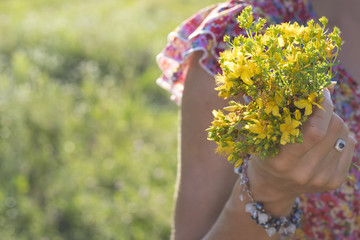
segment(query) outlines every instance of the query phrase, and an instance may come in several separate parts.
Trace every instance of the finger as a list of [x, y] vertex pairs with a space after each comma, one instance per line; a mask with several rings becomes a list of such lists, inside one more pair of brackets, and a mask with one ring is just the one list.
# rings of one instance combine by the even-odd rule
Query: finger
[[296, 155], [301, 152], [302, 155], [298, 157], [294, 157], [284, 156], [279, 159], [273, 162], [274, 167], [279, 170], [283, 169], [282, 173], [283, 172], [288, 172], [288, 170], [295, 167], [301, 171], [296, 173], [298, 179], [302, 179], [302, 183], [307, 180], [311, 180], [319, 172], [323, 169], [329, 167], [329, 159], [334, 158], [328, 154], [330, 153], [334, 155], [339, 159], [341, 154], [335, 150], [334, 146], [336, 142], [339, 138], [346, 139], [349, 134], [348, 128], [344, 122], [337, 114], [333, 113], [329, 124], [328, 131], [322, 141], [315, 144], [309, 148], [307, 151], [303, 144], [290, 145], [290, 147], [294, 148], [294, 153], [297, 149]]
[[307, 189], [311, 192], [316, 192], [328, 190], [332, 190], [338, 188], [346, 179], [348, 174], [348, 170], [351, 163], [355, 145], [355, 139], [349, 135], [348, 127], [344, 127], [344, 131], [338, 136], [345, 141], [346, 145], [343, 151], [338, 151], [335, 147], [336, 141], [334, 137], [332, 137], [332, 141], [321, 141], [327, 144], [330, 148], [328, 150], [328, 154], [321, 160], [316, 163], [316, 159], [314, 159], [308, 163], [309, 167], [309, 171], [312, 171], [313, 176], [309, 181], [308, 179], [308, 184], [311, 189]]
[[[339, 167], [340, 161], [345, 153], [345, 149], [341, 152], [335, 149], [336, 140], [332, 137], [332, 141], [326, 141], [326, 144], [331, 148], [327, 148], [327, 154], [321, 159], [316, 163], [316, 159], [309, 163], [313, 165], [318, 164], [311, 170], [313, 175], [309, 182], [312, 187], [312, 192], [317, 192], [327, 190], [331, 190], [329, 186], [331, 186], [336, 188], [338, 185], [335, 187], [335, 183], [339, 184], [342, 180], [344, 175], [338, 176], [340, 172]], [[336, 135], [341, 137], [346, 143], [348, 141], [348, 137], [345, 135]]]
[[332, 94], [334, 90], [335, 86], [337, 83], [336, 81], [331, 81], [330, 85], [327, 87], [330, 92], [330, 94]]
[[[340, 138], [346, 141], [346, 138], [347, 140], [349, 134], [349, 130], [348, 126], [344, 123], [343, 119], [335, 113], [333, 113], [328, 127], [328, 130], [323, 140], [314, 145], [312, 149], [312, 154], [315, 154], [321, 158], [319, 159], [326, 159], [326, 156], [330, 153], [338, 157], [340, 157], [341, 153], [335, 149], [335, 145], [336, 143]], [[322, 164], [328, 164], [326, 161]], [[320, 163], [320, 167], [322, 167]]]
[[303, 134], [303, 139], [304, 139], [303, 143], [299, 144], [293, 144], [287, 145], [283, 147], [286, 151], [294, 156], [294, 158], [300, 157], [312, 148], [325, 137], [333, 114], [333, 104], [331, 98], [330, 93], [328, 89], [324, 89], [324, 99], [321, 105], [325, 109], [314, 108], [314, 112], [303, 126], [301, 130]]
[[345, 148], [344, 149], [336, 167], [334, 168], [334, 172], [333, 176], [329, 182], [328, 186], [326, 187], [330, 190], [333, 190], [341, 186], [342, 183], [346, 180], [349, 173], [349, 169], [351, 165], [353, 158], [356, 141], [351, 135], [347, 139]]
[[324, 89], [323, 94], [324, 92], [324, 99], [321, 105], [322, 105], [323, 109], [317, 108], [314, 109], [313, 115], [311, 115], [303, 127], [304, 140], [306, 140], [309, 144], [313, 144], [321, 140], [326, 134], [327, 133], [329, 124], [332, 117], [333, 109], [333, 103], [331, 99], [330, 93], [328, 89]]

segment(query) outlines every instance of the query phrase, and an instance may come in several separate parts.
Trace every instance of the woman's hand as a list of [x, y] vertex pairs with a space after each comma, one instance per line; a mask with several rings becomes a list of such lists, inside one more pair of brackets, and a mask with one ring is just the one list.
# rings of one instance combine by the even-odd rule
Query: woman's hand
[[[340, 117], [334, 112], [329, 90], [325, 88], [324, 92], [325, 98], [322, 104], [324, 110], [317, 108], [302, 128], [304, 142], [300, 144], [290, 144], [282, 147], [278, 156], [270, 159], [261, 160], [255, 157], [249, 161], [248, 174], [251, 190], [256, 201], [264, 202], [266, 207], [275, 215], [281, 215], [285, 212], [291, 209], [291, 204], [296, 197], [303, 193], [309, 193], [322, 192], [336, 189], [346, 180], [353, 155], [356, 140], [351, 136], [348, 128]], [[338, 151], [334, 146], [338, 139], [343, 139], [346, 144], [342, 152]], [[279, 204], [281, 202], [290, 204]]]

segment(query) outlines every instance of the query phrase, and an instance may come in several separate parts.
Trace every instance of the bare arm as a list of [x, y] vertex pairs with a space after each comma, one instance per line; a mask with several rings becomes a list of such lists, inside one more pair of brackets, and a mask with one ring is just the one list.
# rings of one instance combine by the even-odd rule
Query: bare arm
[[[269, 239], [264, 230], [254, 222], [244, 210], [246, 204], [238, 199], [239, 189], [236, 176], [233, 172], [232, 166], [219, 156], [214, 153], [215, 144], [206, 140], [206, 129], [212, 120], [211, 110], [222, 108], [226, 101], [218, 99], [213, 78], [199, 66], [198, 61], [201, 54], [197, 53], [193, 57], [185, 85], [181, 113], [181, 154], [177, 197], [176, 202], [174, 236], [175, 240], [222, 239]], [[264, 203], [267, 211], [275, 216], [288, 216], [295, 198], [302, 193], [321, 192], [337, 188], [346, 178], [348, 168], [351, 162], [355, 141], [349, 134], [349, 130], [339, 117], [332, 110], [332, 105], [329, 93], [327, 91], [323, 106], [327, 111], [317, 110], [303, 127], [304, 143], [300, 144], [293, 144], [283, 147], [277, 157], [263, 161], [256, 159], [249, 161], [249, 172], [250, 186], [256, 200]], [[335, 150], [333, 146], [336, 140], [341, 137], [347, 142], [344, 152], [340, 153]], [[279, 236], [275, 236], [271, 239], [275, 239]]]
[[226, 102], [218, 98], [215, 89], [215, 84], [213, 76], [206, 72], [199, 66], [198, 60], [202, 53], [195, 53], [193, 57], [191, 66], [188, 73], [183, 96], [181, 112], [180, 149], [180, 161], [178, 185], [178, 190], [176, 202], [174, 234], [175, 239], [182, 239], [186, 240], [199, 239], [207, 233], [218, 217], [231, 193], [234, 184], [237, 178], [233, 171], [233, 167], [213, 151], [216, 146], [214, 142], [208, 141], [205, 129], [209, 127], [212, 120], [212, 110], [222, 108]]

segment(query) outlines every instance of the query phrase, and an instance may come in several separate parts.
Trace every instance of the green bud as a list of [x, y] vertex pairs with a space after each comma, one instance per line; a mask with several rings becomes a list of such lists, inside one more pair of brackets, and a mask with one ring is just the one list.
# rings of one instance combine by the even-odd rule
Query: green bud
[[323, 17], [320, 18], [319, 21], [320, 22], [322, 23], [323, 27], [327, 27], [326, 26], [328, 22], [328, 19], [327, 18], [323, 16]]
[[230, 37], [227, 35], [226, 34], [223, 38], [223, 41], [229, 43], [230, 43]]

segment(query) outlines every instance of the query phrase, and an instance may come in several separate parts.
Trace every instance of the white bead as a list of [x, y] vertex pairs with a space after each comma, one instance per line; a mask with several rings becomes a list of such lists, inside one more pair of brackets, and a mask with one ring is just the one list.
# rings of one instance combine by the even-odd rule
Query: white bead
[[242, 192], [239, 196], [240, 201], [243, 202], [245, 199], [244, 194]]
[[252, 213], [255, 209], [255, 207], [253, 203], [249, 203], [247, 204], [246, 204], [245, 208], [245, 212], [250, 213]]
[[264, 224], [268, 221], [269, 217], [268, 215], [264, 213], [260, 213], [258, 219], [258, 220], [260, 224]]
[[259, 214], [258, 210], [254, 210], [251, 212], [251, 216], [254, 218], [258, 218], [258, 214]]
[[276, 232], [276, 229], [273, 227], [269, 227], [271, 228], [265, 229], [269, 237], [273, 236]]
[[294, 224], [290, 224], [287, 228], [288, 233], [294, 234], [296, 230], [296, 226]]

